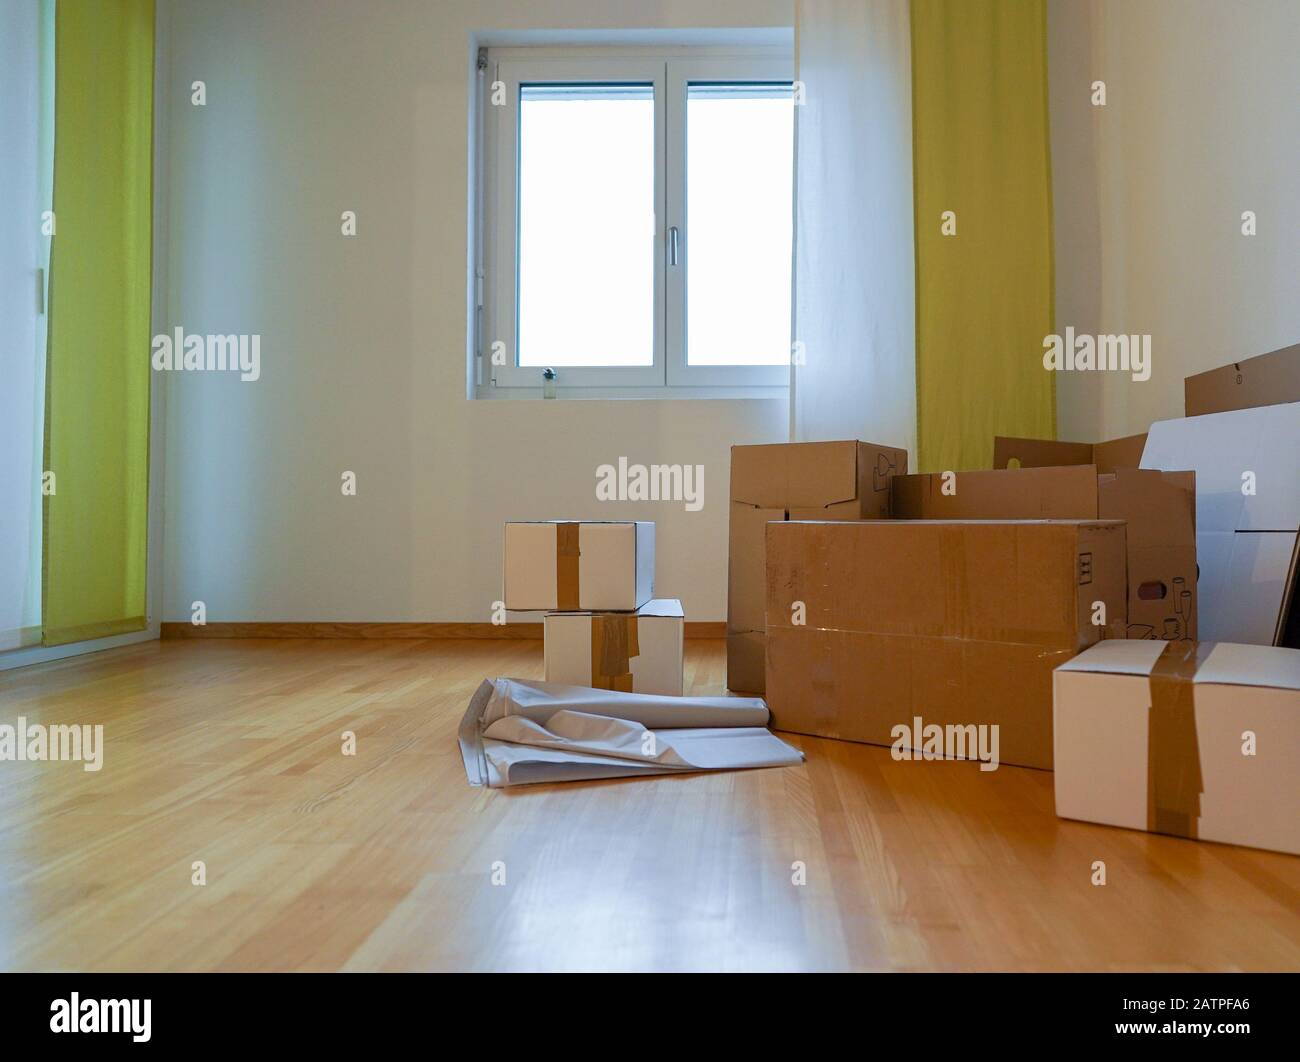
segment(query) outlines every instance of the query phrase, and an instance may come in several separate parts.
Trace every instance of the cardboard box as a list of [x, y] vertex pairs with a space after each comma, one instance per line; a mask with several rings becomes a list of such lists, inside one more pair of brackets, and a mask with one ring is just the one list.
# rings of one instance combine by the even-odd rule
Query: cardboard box
[[[879, 521], [853, 522], [786, 522], [767, 525], [767, 698], [775, 729], [882, 745], [894, 744], [894, 728], [920, 717], [924, 723], [958, 727], [998, 725], [1001, 762], [1043, 768], [1052, 766], [1052, 670], [1085, 647], [1125, 630], [1125, 525], [1117, 521]], [[1095, 602], [1103, 603], [1107, 626], [1094, 626]]]
[[1092, 444], [1087, 444], [1038, 439], [996, 436], [994, 440], [994, 469], [1047, 467], [1070, 465], [1095, 465], [1099, 473], [1111, 473], [1119, 470], [1139, 468], [1146, 438], [1145, 433]]
[[827, 442], [732, 446], [729, 530], [729, 577], [727, 637], [728, 672], [727, 685], [732, 690], [760, 693], [764, 690], [765, 529], [767, 522], [803, 519], [851, 520], [889, 517], [890, 478], [907, 470], [907, 451], [874, 443], [839, 441]]
[[1058, 816], [1124, 827], [1300, 854], [1300, 650], [1222, 643], [1173, 642], [1165, 644], [1103, 641], [1059, 667], [1055, 674], [1055, 797]]
[[1189, 417], [1270, 405], [1300, 402], [1300, 343], [1185, 378], [1185, 415]]
[[507, 610], [530, 611], [633, 611], [653, 599], [655, 523], [641, 521], [507, 522], [504, 537], [504, 600]]
[[1199, 631], [1201, 640], [1299, 647], [1296, 615], [1300, 602], [1296, 586], [1300, 556], [1300, 403], [1290, 403], [1153, 423], [1142, 461], [1143, 467], [1182, 467], [1196, 470]]
[[1195, 474], [1126, 468], [1101, 475], [1093, 464], [898, 476], [893, 481], [892, 514], [901, 519], [1118, 519], [1127, 523], [1128, 615], [1127, 638], [1193, 639], [1197, 636]]
[[665, 599], [651, 601], [632, 613], [549, 612], [544, 619], [545, 681], [628, 692], [680, 696], [683, 691], [683, 656], [684, 614], [679, 600]]

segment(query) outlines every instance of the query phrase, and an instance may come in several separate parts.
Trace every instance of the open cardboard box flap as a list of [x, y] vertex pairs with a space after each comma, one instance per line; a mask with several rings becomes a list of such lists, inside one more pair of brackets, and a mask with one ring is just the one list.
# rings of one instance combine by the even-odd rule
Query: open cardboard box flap
[[1020, 469], [1069, 465], [1095, 465], [1100, 473], [1137, 468], [1141, 463], [1146, 437], [1145, 433], [1092, 444], [1067, 442], [1039, 439], [997, 436], [994, 440], [994, 469], [1008, 469], [1014, 459]]
[[974, 519], [991, 520], [1040, 519], [1124, 519], [1135, 525], [1129, 532], [1130, 542], [1140, 546], [1193, 545], [1195, 530], [1194, 504], [1196, 473], [1127, 468], [1104, 474], [1093, 464], [953, 473], [948, 494], [944, 491], [946, 473], [906, 474], [893, 479], [892, 514], [899, 519]]
[[959, 472], [951, 482], [957, 488], [951, 493], [944, 492], [946, 474], [915, 474], [895, 477], [893, 484], [892, 513], [898, 519], [1093, 519], [1099, 516], [1097, 469], [1093, 464], [1084, 463], [1057, 467], [1030, 466], [1019, 470], [997, 470], [990, 472]]

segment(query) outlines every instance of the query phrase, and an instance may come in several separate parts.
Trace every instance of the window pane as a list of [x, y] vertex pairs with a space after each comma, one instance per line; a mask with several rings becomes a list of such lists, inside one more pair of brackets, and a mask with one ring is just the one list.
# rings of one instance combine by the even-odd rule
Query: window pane
[[793, 138], [793, 105], [791, 85], [690, 84], [687, 93], [687, 363], [693, 365], [788, 365], [790, 346]]
[[525, 86], [521, 86], [519, 141], [518, 298], [518, 364], [522, 366], [651, 366], [654, 359], [654, 102], [652, 85]]

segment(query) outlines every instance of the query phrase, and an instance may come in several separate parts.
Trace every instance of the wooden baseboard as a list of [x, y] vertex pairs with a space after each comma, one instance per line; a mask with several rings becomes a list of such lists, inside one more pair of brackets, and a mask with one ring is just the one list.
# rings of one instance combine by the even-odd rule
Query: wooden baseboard
[[[407, 622], [240, 622], [210, 623], [199, 626], [181, 622], [163, 622], [161, 626], [161, 639], [241, 638], [246, 639], [414, 639], [439, 640], [542, 640], [544, 625], [540, 622], [511, 623], [499, 626], [489, 623]], [[687, 639], [725, 637], [725, 622], [686, 622], [684, 634]]]

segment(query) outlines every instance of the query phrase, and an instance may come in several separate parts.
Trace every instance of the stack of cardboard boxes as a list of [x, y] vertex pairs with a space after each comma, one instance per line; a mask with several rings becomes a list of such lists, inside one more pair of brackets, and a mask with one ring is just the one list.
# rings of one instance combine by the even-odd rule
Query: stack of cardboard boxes
[[768, 522], [810, 520], [852, 521], [890, 516], [890, 479], [907, 471], [907, 451], [893, 447], [850, 441], [732, 447], [730, 507], [727, 643], [728, 686], [733, 690], [761, 694], [765, 688], [766, 603], [765, 538]]
[[728, 671], [731, 689], [766, 692], [776, 729], [895, 747], [930, 724], [940, 728], [997, 727], [1002, 762], [1054, 770], [1059, 815], [1300, 853], [1300, 410], [1300, 346], [1210, 374], [1188, 380], [1188, 418], [1154, 424], [1149, 434], [1092, 445], [1003, 438], [995, 440], [995, 470], [906, 475], [906, 454], [895, 448], [852, 442], [733, 448]]
[[[1042, 768], [1052, 767], [1051, 686], [1053, 668], [1102, 638], [1120, 636], [1125, 624], [1125, 525], [1116, 521], [1013, 521], [893, 520], [851, 523], [782, 523], [769, 526], [767, 696], [776, 729], [889, 745], [898, 723], [999, 726], [1002, 762]], [[1095, 624], [1100, 605], [1105, 624]]]
[[679, 599], [654, 599], [654, 523], [641, 521], [544, 521], [506, 523], [504, 538], [504, 605], [510, 611], [544, 611], [545, 681], [628, 692], [682, 695], [684, 616]]

